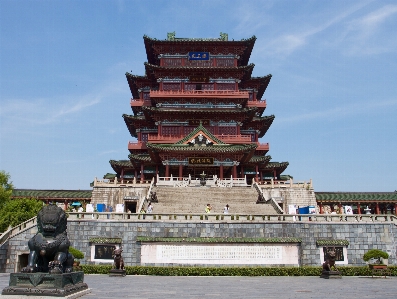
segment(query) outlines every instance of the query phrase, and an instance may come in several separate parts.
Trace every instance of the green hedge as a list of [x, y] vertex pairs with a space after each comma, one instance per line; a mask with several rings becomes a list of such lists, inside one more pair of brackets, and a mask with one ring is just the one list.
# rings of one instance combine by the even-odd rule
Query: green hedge
[[[127, 275], [142, 275], [165, 276], [320, 276], [323, 267], [311, 267], [307, 266], [299, 267], [163, 267], [141, 266], [126, 266], [125, 269]], [[370, 276], [372, 273], [368, 266], [352, 267], [354, 266], [340, 266], [338, 268], [342, 276]], [[108, 274], [111, 269], [111, 265], [80, 265], [85, 274]], [[389, 266], [390, 269], [393, 276], [397, 276], [397, 266]]]

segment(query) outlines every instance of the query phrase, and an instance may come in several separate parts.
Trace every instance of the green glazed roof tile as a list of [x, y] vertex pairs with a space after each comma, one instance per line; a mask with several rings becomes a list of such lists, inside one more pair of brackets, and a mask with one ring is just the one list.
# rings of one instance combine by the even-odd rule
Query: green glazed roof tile
[[357, 202], [358, 200], [363, 202], [368, 201], [368, 202], [373, 201], [397, 201], [397, 192], [315, 192], [316, 200], [320, 202], [325, 201], [341, 202], [346, 201], [346, 202], [353, 201]]
[[28, 189], [14, 189], [11, 197], [18, 198], [31, 198], [46, 199], [55, 198], [53, 199], [60, 198], [66, 198], [87, 199], [91, 199], [92, 194], [92, 190], [48, 190]]

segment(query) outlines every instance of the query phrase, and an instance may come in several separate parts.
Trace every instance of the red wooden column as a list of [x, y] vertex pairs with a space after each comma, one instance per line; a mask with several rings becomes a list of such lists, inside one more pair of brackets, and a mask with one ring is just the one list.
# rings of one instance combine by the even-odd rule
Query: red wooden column
[[397, 215], [397, 203], [395, 203], [394, 206], [394, 210], [396, 217]]
[[179, 180], [182, 180], [183, 174], [183, 166], [181, 163], [179, 166]]
[[138, 178], [138, 173], [136, 169], [135, 170], [134, 176], [136, 183]]
[[142, 184], [144, 181], [144, 165], [142, 162], [141, 167], [141, 179], [140, 180]]
[[155, 183], [157, 183], [157, 177], [159, 173], [158, 169], [158, 165], [156, 165], [156, 169], [155, 178]]
[[240, 177], [243, 178], [244, 176], [244, 169], [242, 165], [241, 168], [241, 173]]
[[166, 180], [170, 180], [168, 179], [169, 175], [169, 166], [167, 161], [165, 174]]
[[360, 203], [357, 203], [358, 214], [361, 214], [361, 210]]
[[233, 178], [237, 178], [237, 167], [236, 163], [234, 163], [233, 168]]
[[377, 214], [380, 214], [379, 205], [378, 201], [377, 203], [376, 201], [375, 214], [379, 215]]
[[319, 207], [320, 211], [319, 210], [320, 214], [323, 214], [323, 207], [322, 203], [319, 203]]
[[222, 181], [223, 179], [223, 164], [220, 164], [220, 172], [219, 176]]
[[341, 203], [338, 203], [339, 214], [342, 214], [343, 212], [342, 206]]
[[64, 210], [66, 211], [68, 207], [68, 202], [66, 199], [64, 202]]
[[257, 164], [255, 168], [256, 169], [255, 180], [257, 183], [259, 179], [258, 177], [259, 169], [258, 165]]

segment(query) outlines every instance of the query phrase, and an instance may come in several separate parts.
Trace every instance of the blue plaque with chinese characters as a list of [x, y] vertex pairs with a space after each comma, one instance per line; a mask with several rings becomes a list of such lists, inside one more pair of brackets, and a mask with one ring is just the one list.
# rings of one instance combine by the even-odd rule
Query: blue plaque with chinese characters
[[210, 57], [209, 52], [190, 52], [188, 53], [189, 59], [190, 60], [209, 60]]

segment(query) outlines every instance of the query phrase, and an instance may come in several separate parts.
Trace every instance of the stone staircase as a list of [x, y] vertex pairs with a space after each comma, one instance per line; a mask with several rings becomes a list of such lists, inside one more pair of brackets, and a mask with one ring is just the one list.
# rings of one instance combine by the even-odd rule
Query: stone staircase
[[205, 206], [209, 203], [213, 206], [211, 213], [222, 213], [226, 204], [229, 204], [230, 208], [229, 213], [232, 214], [278, 214], [270, 202], [257, 204], [258, 194], [254, 188], [250, 187], [217, 188], [205, 187], [186, 187], [182, 188], [174, 187], [161, 187], [155, 187], [153, 191], [157, 194], [158, 202], [152, 204], [154, 209], [153, 213], [195, 213], [200, 214], [205, 212]]

